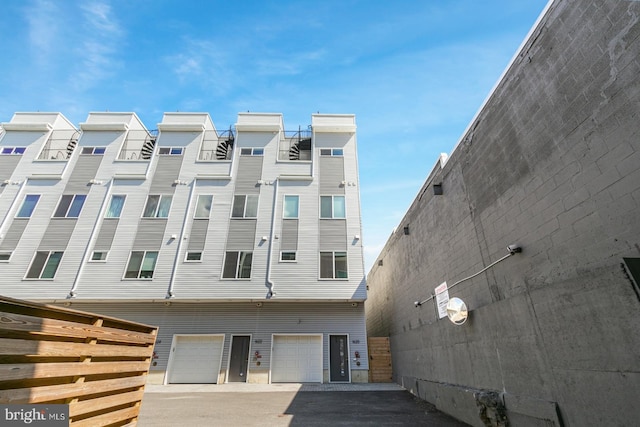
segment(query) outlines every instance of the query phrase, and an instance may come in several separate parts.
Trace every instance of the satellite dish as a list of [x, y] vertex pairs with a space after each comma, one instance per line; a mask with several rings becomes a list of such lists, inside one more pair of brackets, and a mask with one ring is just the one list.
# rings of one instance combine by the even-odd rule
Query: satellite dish
[[467, 320], [468, 316], [468, 310], [466, 305], [464, 301], [459, 298], [455, 297], [449, 300], [446, 308], [448, 319], [453, 323], [457, 325], [462, 325]]

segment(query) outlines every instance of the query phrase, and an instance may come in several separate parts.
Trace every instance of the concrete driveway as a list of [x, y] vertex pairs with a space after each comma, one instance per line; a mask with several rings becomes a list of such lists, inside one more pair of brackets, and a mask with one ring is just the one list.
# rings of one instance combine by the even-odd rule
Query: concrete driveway
[[467, 425], [438, 411], [427, 403], [415, 398], [407, 391], [395, 384], [222, 384], [218, 385], [188, 385], [146, 386], [138, 423], [139, 427], [210, 426], [258, 426], [262, 427], [289, 426], [413, 426], [460, 427]]

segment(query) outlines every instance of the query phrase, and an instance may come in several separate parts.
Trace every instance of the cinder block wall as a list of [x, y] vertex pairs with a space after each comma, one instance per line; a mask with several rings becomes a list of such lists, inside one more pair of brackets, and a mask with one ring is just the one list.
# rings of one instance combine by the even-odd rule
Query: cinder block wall
[[[443, 167], [437, 164], [368, 276], [367, 327], [370, 336], [390, 336], [395, 381], [445, 411], [473, 425], [483, 425], [480, 409], [488, 418], [506, 416], [512, 425], [626, 425], [640, 416], [640, 303], [635, 283], [623, 270], [623, 258], [640, 258], [640, 1], [610, 1], [594, 2], [559, 0], [551, 5], [490, 98]], [[451, 289], [450, 294], [464, 299], [470, 310], [468, 323], [457, 327], [446, 319], [439, 319], [431, 302], [415, 309], [413, 302], [428, 297], [443, 280], [450, 284], [475, 273], [508, 253], [506, 246], [519, 242], [524, 250], [482, 274]], [[442, 183], [443, 195], [434, 195], [433, 184]]]

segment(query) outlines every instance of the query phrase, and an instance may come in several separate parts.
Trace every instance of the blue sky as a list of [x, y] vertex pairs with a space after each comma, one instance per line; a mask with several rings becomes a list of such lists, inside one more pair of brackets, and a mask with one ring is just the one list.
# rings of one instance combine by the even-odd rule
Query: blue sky
[[441, 152], [449, 154], [543, 9], [548, 0], [417, 0], [227, 1], [119, 0], [109, 1], [5, 0], [0, 18], [0, 48], [4, 56], [0, 68], [0, 121], [9, 121], [15, 111], [59, 111], [77, 125], [92, 111], [135, 111], [149, 129], [154, 129], [165, 111], [208, 111], [219, 130], [230, 127], [240, 111], [283, 113], [287, 130], [310, 125], [311, 113], [356, 113], [365, 264], [367, 271], [408, 208]]

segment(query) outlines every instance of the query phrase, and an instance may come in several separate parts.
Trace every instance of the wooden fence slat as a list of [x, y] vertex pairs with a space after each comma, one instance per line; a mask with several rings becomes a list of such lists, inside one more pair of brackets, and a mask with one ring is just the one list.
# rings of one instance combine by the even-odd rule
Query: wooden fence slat
[[26, 388], [5, 390], [0, 390], [0, 403], [22, 404], [27, 403], [40, 403], [100, 393], [111, 392], [128, 388], [139, 387], [144, 386], [146, 379], [146, 374], [137, 376], [95, 381]]
[[109, 374], [127, 372], [148, 372], [149, 363], [145, 361], [116, 361], [114, 362], [96, 362], [86, 363], [78, 362], [56, 363], [35, 363], [13, 364], [0, 364], [0, 381], [9, 381], [36, 378], [52, 378], [69, 376], [70, 372], [77, 376], [84, 375]]
[[146, 334], [138, 332], [106, 327], [96, 327], [91, 325], [60, 320], [52, 319], [43, 319], [38, 317], [4, 312], [0, 312], [0, 331], [17, 331], [28, 332], [40, 335], [49, 335], [80, 338], [94, 338], [105, 341], [133, 343], [136, 344], [152, 344], [155, 340], [155, 336], [150, 333]]
[[157, 330], [157, 327], [148, 325], [105, 315], [86, 312], [72, 309], [67, 307], [63, 308], [59, 306], [44, 304], [23, 300], [16, 299], [5, 296], [0, 296], [0, 312], [6, 307], [12, 308], [11, 312], [14, 312], [16, 308], [18, 311], [27, 312], [42, 318], [53, 318], [62, 313], [66, 317], [73, 317], [77, 319], [84, 319], [86, 322], [78, 322], [90, 324], [93, 323], [95, 319], [99, 318], [108, 321], [113, 324], [119, 325], [126, 330], [133, 330], [137, 329], [151, 332]]
[[99, 427], [106, 426], [129, 419], [137, 417], [139, 413], [139, 407], [132, 407], [130, 408], [126, 408], [110, 412], [100, 415], [75, 422], [72, 420], [69, 426], [76, 427]]
[[150, 357], [153, 351], [151, 346], [143, 347], [119, 345], [93, 344], [65, 342], [9, 339], [0, 338], [0, 355], [40, 356], [55, 357], [106, 357], [110, 356], [131, 357]]
[[49, 305], [13, 299], [0, 296], [0, 403], [6, 404], [63, 403], [69, 403], [71, 426], [94, 427], [116, 424], [130, 426], [136, 425], [153, 352], [158, 327], [131, 322], [121, 319]]
[[73, 418], [83, 414], [103, 410], [108, 408], [131, 403], [139, 402], [143, 399], [144, 389], [134, 391], [92, 399], [70, 403], [69, 408], [69, 416]]

